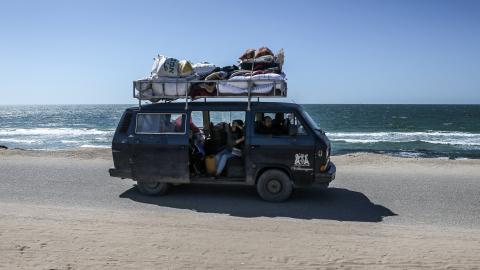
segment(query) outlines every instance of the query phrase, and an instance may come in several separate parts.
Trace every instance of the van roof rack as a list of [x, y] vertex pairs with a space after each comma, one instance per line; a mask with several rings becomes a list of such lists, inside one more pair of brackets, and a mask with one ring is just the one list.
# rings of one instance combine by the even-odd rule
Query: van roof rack
[[[287, 84], [286, 79], [281, 80], [261, 79], [254, 80], [250, 79], [242, 82], [248, 82], [248, 88], [238, 88], [244, 91], [237, 93], [219, 91], [221, 84], [229, 84], [228, 80], [187, 80], [180, 78], [170, 78], [167, 80], [161, 80], [157, 79], [149, 80], [147, 79], [137, 80], [133, 82], [133, 97], [138, 99], [140, 110], [142, 106], [142, 101], [149, 101], [153, 103], [164, 102], [169, 102], [180, 99], [185, 99], [185, 109], [188, 110], [188, 102], [203, 98], [204, 100], [212, 98], [216, 99], [235, 98], [247, 98], [248, 100], [247, 110], [250, 110], [251, 98], [257, 98], [258, 102], [260, 98], [283, 98], [287, 97]], [[138, 86], [142, 84], [155, 84], [162, 89], [165, 89], [166, 84], [171, 89], [175, 89], [175, 94], [171, 95], [155, 95], [153, 90], [151, 88], [140, 91]], [[207, 84], [214, 87], [215, 90], [209, 95], [191, 95], [195, 94], [190, 91], [196, 84]], [[271, 88], [261, 90], [254, 87], [254, 82], [258, 84], [259, 82], [265, 85], [272, 85]]]

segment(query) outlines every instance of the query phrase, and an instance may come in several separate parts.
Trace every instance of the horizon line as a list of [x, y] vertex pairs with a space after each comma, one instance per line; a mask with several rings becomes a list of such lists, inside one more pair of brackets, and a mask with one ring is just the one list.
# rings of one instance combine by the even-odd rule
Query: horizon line
[[[480, 105], [480, 103], [309, 103], [287, 102], [283, 103], [294, 103], [302, 105]], [[26, 103], [10, 104], [0, 104], [0, 106], [45, 106], [78, 105], [129, 105], [138, 106], [137, 102], [133, 103], [44, 103], [30, 104]], [[154, 104], [162, 104], [160, 101]], [[142, 104], [143, 105], [152, 104], [150, 103]], [[251, 101], [254, 103], [259, 101]], [[267, 102], [273, 102], [271, 101], [264, 101]], [[183, 102], [177, 102], [180, 103], [185, 103]], [[190, 103], [193, 101], [188, 101]], [[245, 102], [244, 100], [240, 102]]]

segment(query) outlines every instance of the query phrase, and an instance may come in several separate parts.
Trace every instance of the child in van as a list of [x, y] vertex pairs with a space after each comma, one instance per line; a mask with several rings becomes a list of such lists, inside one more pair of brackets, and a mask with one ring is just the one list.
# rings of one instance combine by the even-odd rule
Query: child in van
[[231, 127], [226, 127], [230, 129], [229, 132], [231, 135], [231, 143], [227, 144], [227, 147], [218, 153], [217, 153], [215, 157], [216, 165], [216, 176], [219, 176], [222, 172], [229, 158], [237, 157], [241, 157], [242, 150], [245, 138], [243, 131], [243, 121], [239, 120], [234, 120]]

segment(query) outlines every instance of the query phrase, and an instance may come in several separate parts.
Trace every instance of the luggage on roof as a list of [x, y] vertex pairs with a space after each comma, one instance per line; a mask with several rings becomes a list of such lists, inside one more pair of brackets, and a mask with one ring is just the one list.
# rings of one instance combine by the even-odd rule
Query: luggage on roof
[[161, 100], [173, 100], [183, 98], [188, 99], [222, 97], [286, 97], [287, 91], [286, 75], [282, 70], [284, 59], [284, 50], [279, 50], [275, 55], [268, 47], [262, 47], [257, 50], [247, 49], [239, 58], [238, 64], [222, 67], [206, 62], [193, 64], [187, 60], [179, 60], [161, 55], [155, 58], [150, 76], [133, 82], [134, 97], [140, 100], [149, 100], [153, 102]]

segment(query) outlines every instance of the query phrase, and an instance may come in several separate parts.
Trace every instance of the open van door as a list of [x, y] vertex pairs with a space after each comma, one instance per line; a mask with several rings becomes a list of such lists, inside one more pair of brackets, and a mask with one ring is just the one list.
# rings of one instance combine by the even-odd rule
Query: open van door
[[187, 117], [187, 113], [165, 113], [139, 112], [136, 114], [135, 133], [129, 136], [129, 140], [132, 151], [132, 155], [131, 166], [133, 179], [148, 182], [185, 183], [190, 183], [188, 165], [189, 161], [188, 148], [189, 141], [186, 123]]

